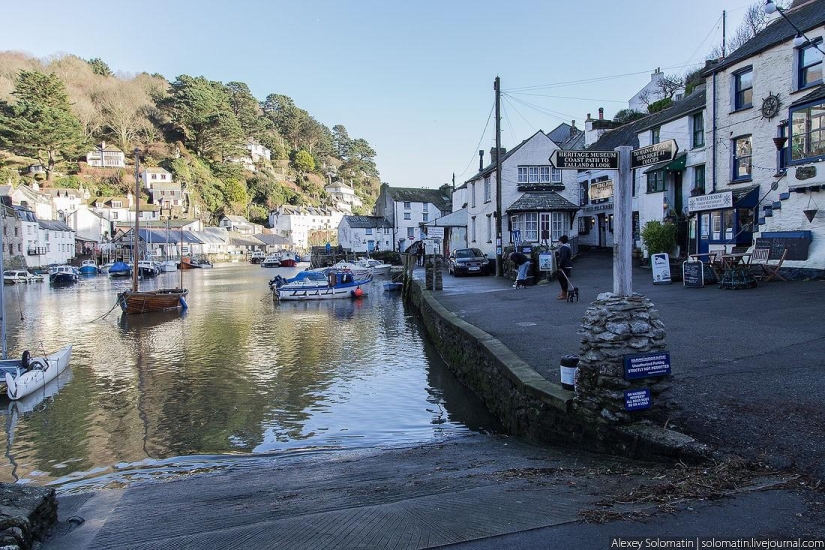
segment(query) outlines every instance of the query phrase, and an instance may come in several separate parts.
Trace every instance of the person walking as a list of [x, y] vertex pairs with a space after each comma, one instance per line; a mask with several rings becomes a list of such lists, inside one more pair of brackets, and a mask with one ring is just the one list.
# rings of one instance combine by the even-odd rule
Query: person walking
[[558, 300], [567, 300], [568, 296], [568, 290], [569, 280], [572, 270], [572, 251], [568, 242], [569, 240], [566, 235], [562, 235], [559, 239], [560, 245], [557, 252], [558, 258], [558, 278], [561, 289], [561, 293], [557, 297]]
[[520, 252], [513, 252], [509, 255], [509, 259], [518, 267], [516, 279], [513, 285], [513, 288], [517, 288], [526, 284], [527, 275], [527, 271], [531, 262], [527, 256]]

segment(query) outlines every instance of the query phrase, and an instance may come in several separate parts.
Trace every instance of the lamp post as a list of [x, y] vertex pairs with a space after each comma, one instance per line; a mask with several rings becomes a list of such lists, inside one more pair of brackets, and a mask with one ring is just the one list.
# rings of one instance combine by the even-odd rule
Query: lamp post
[[793, 46], [798, 48], [808, 43], [825, 55], [825, 52], [813, 41], [808, 38], [787, 16], [784, 9], [779, 6], [772, 0], [766, 0], [764, 7], [764, 13], [768, 15], [778, 12], [793, 28], [796, 32], [796, 36], [793, 40]]

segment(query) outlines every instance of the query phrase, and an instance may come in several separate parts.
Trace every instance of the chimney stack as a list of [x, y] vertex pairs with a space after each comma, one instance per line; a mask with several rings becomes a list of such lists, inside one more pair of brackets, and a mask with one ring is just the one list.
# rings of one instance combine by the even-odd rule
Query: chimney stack
[[598, 110], [599, 116], [599, 120], [604, 120], [604, 110], [601, 106]]
[[479, 171], [482, 171], [484, 167], [483, 160], [483, 158], [484, 150], [479, 150]]

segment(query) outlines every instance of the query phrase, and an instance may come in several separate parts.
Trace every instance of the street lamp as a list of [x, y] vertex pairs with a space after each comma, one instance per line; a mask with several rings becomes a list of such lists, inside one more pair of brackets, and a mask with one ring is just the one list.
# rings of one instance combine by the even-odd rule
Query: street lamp
[[785, 10], [777, 5], [773, 0], [766, 0], [764, 7], [764, 13], [768, 15], [778, 12], [793, 28], [796, 32], [796, 35], [793, 40], [793, 46], [798, 48], [809, 42], [812, 46], [825, 55], [825, 52], [814, 42], [807, 37], [785, 14]]

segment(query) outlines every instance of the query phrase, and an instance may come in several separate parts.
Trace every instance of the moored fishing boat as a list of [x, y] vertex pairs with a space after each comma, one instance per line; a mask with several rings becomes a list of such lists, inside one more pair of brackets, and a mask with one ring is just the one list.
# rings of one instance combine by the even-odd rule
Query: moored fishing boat
[[80, 266], [79, 271], [81, 275], [96, 275], [100, 273], [100, 271], [95, 261], [88, 259], [82, 261]]
[[321, 300], [347, 298], [356, 298], [366, 294], [365, 287], [372, 282], [372, 275], [357, 276], [351, 271], [346, 269], [328, 268], [324, 270], [302, 272], [292, 279], [284, 279], [279, 276], [269, 283], [276, 297], [281, 301], [302, 300]]
[[110, 278], [124, 278], [128, 277], [132, 275], [132, 269], [127, 263], [120, 261], [116, 261], [106, 270]]
[[67, 265], [57, 265], [51, 267], [49, 270], [49, 279], [51, 284], [60, 285], [71, 284], [77, 282], [78, 278], [78, 273], [74, 267]]
[[279, 255], [273, 254], [268, 256], [260, 263], [261, 267], [266, 268], [275, 268], [281, 266], [281, 261]]
[[[183, 288], [169, 288], [146, 291], [139, 290], [138, 271], [134, 270], [132, 276], [132, 289], [121, 292], [117, 295], [117, 301], [124, 314], [135, 314], [165, 311], [180, 308], [184, 309], [188, 308], [185, 298], [188, 294], [188, 290]], [[140, 198], [139, 159], [139, 150], [135, 149], [135, 164], [136, 196]], [[139, 235], [139, 200], [137, 200], [134, 230], [134, 235]], [[139, 257], [139, 239], [135, 239], [135, 245], [133, 249], [133, 256], [135, 260]]]

